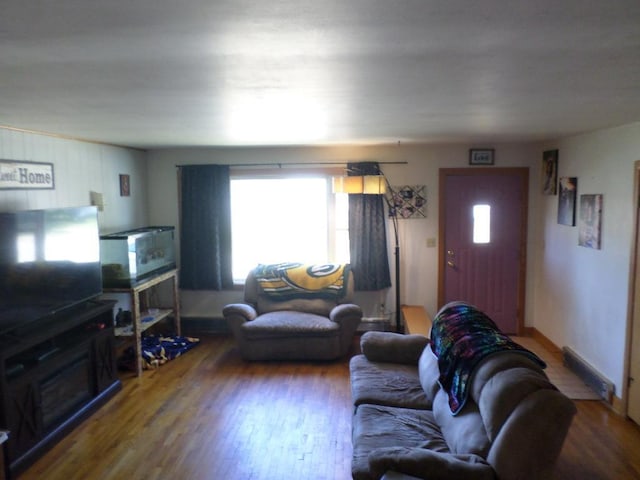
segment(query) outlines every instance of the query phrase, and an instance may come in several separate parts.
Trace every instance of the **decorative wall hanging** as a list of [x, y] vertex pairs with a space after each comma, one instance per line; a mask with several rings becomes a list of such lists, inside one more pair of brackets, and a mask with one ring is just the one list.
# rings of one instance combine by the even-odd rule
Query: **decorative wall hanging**
[[469, 165], [494, 165], [494, 149], [469, 149]]
[[418, 218], [426, 218], [426, 209], [427, 205], [426, 188], [424, 185], [403, 185], [405, 186], [392, 187], [392, 191], [390, 197], [390, 203], [389, 216], [396, 216], [401, 219]]
[[550, 150], [543, 153], [542, 166], [542, 193], [545, 195], [557, 195], [557, 179], [558, 157], [558, 150]]
[[54, 176], [54, 169], [52, 163], [5, 160], [0, 160], [0, 189], [55, 189]]
[[589, 248], [597, 249], [601, 249], [601, 226], [602, 216], [603, 194], [584, 194], [580, 196], [579, 219], [579, 245]]
[[121, 174], [119, 175], [120, 185], [120, 196], [126, 196], [126, 197], [130, 196], [130, 176], [127, 174]]
[[558, 223], [565, 225], [574, 226], [576, 225], [575, 218], [577, 187], [577, 177], [561, 177], [559, 182]]

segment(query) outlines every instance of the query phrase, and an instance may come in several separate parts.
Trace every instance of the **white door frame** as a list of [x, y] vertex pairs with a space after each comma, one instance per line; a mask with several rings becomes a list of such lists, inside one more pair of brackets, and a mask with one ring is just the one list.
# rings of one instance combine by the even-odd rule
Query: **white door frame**
[[[630, 391], [631, 367], [633, 351], [633, 341], [634, 329], [640, 328], [640, 266], [637, 261], [640, 250], [640, 226], [638, 219], [640, 212], [640, 159], [634, 163], [634, 176], [633, 205], [633, 235], [631, 245], [628, 302], [628, 309], [626, 335], [626, 350], [622, 390], [620, 397], [623, 403], [617, 408], [614, 404], [614, 410], [624, 413], [628, 416], [630, 403]], [[640, 382], [640, 377], [634, 381]]]

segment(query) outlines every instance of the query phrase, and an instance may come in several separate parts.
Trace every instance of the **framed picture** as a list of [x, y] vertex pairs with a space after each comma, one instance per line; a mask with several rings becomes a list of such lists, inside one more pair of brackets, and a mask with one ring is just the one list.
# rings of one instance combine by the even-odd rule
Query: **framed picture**
[[126, 197], [130, 196], [130, 176], [127, 174], [121, 174], [119, 175], [120, 185], [120, 196], [126, 196]]
[[469, 165], [494, 165], [494, 149], [470, 149], [469, 154]]
[[542, 166], [542, 178], [541, 182], [542, 188], [542, 193], [545, 195], [557, 195], [557, 180], [558, 158], [558, 150], [550, 150], [543, 153]]
[[55, 188], [53, 163], [7, 160], [0, 160], [0, 190], [16, 190], [53, 189]]
[[403, 185], [405, 186], [393, 187], [390, 200], [391, 207], [389, 210], [389, 217], [396, 216], [401, 219], [418, 218], [426, 218], [426, 213], [427, 199], [424, 185]]
[[601, 225], [603, 194], [584, 194], [580, 196], [579, 221], [579, 245], [589, 248], [597, 249], [601, 249]]
[[558, 214], [558, 223], [563, 225], [574, 226], [576, 225], [576, 217], [575, 213], [576, 209], [577, 181], [577, 177], [561, 177], [559, 181]]

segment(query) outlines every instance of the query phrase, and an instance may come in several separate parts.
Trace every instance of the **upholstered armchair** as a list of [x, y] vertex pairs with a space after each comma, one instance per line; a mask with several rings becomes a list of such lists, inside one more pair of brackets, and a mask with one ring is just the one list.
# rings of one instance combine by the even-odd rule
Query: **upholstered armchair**
[[[236, 341], [243, 358], [247, 360], [332, 360], [346, 355], [352, 344], [354, 335], [362, 317], [361, 307], [351, 303], [353, 295], [353, 275], [347, 265], [344, 269], [342, 283], [331, 291], [325, 288], [315, 291], [311, 288], [289, 289], [292, 283], [287, 280], [274, 287], [265, 274], [265, 266], [260, 266], [250, 272], [246, 280], [244, 291], [244, 302], [224, 306], [223, 315]], [[293, 268], [306, 269], [334, 267], [330, 265], [317, 267], [293, 264]], [[290, 264], [285, 264], [283, 269], [292, 268]]]

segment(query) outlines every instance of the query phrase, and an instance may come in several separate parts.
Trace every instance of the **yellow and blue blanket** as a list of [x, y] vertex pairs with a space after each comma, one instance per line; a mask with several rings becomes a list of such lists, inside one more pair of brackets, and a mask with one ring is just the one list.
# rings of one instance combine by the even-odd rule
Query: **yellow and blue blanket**
[[265, 294], [273, 300], [286, 300], [303, 298], [308, 299], [337, 299], [343, 297], [346, 291], [350, 264], [330, 264], [314, 265], [299, 263], [278, 263], [280, 264], [258, 265], [254, 270], [255, 278]]
[[431, 341], [431, 349], [437, 358], [440, 372], [439, 383], [448, 395], [450, 408], [453, 415], [459, 413], [466, 403], [472, 375], [476, 366], [487, 356], [497, 352], [506, 351], [524, 354], [539, 364], [542, 368], [546, 368], [546, 364], [536, 355], [513, 341], [506, 335], [502, 333], [494, 322], [484, 313], [475, 307], [465, 303], [460, 302], [446, 306], [438, 313], [433, 321], [430, 337]]

